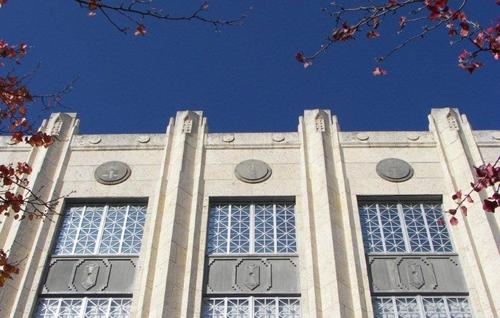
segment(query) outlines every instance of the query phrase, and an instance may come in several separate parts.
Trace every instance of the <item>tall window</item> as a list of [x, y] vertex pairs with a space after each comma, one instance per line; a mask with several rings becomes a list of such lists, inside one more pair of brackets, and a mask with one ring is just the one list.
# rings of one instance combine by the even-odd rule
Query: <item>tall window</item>
[[[112, 261], [118, 256], [120, 260], [129, 258], [136, 259], [140, 251], [147, 206], [141, 202], [131, 204], [104, 204], [70, 205], [66, 207], [56, 244], [52, 256], [51, 263], [62, 262], [75, 262], [71, 273], [58, 272], [58, 268], [53, 269], [52, 280], [62, 280], [55, 285], [75, 285], [64, 293], [51, 294], [51, 289], [44, 290], [38, 300], [38, 305], [33, 317], [73, 317], [77, 318], [82, 317], [129, 317], [132, 297], [131, 290], [126, 291], [113, 288], [111, 281], [103, 287], [103, 293], [92, 292], [92, 288], [100, 283], [102, 275], [113, 276], [114, 267]], [[121, 295], [109, 298], [109, 294]], [[133, 271], [127, 274], [134, 275]], [[133, 279], [132, 275], [127, 279]]]
[[[446, 225], [440, 203], [433, 201], [403, 200], [368, 200], [360, 203], [359, 207], [365, 250], [368, 255], [370, 275], [370, 280], [378, 282], [376, 289], [372, 289], [374, 315], [378, 318], [425, 318], [429, 317], [444, 318], [468, 318], [472, 316], [467, 296], [462, 287], [458, 290], [463, 295], [457, 295], [457, 291], [453, 287], [437, 292], [432, 288], [438, 288], [443, 280], [450, 280], [461, 281], [461, 271], [456, 269], [457, 262], [453, 247]], [[453, 271], [444, 270], [448, 263], [438, 260], [449, 259]], [[419, 253], [419, 257], [412, 256], [411, 253]], [[373, 269], [372, 261], [377, 264]], [[389, 285], [386, 290], [380, 288]], [[439, 269], [437, 272], [429, 268]]]
[[399, 252], [430, 253], [435, 252], [439, 253], [452, 252], [453, 249], [448, 232], [446, 228], [440, 204], [417, 202], [376, 202], [361, 204], [360, 209], [365, 248], [368, 253], [395, 253]]
[[300, 318], [300, 302], [298, 284], [296, 228], [294, 202], [224, 202], [210, 205], [208, 227], [207, 252], [209, 258], [206, 269], [207, 283], [202, 308], [202, 318], [218, 317], [245, 318]]
[[242, 254], [246, 253], [251, 254], [274, 253], [297, 253], [295, 230], [295, 222], [294, 205], [290, 203], [265, 203], [261, 204], [239, 203], [234, 204], [218, 204], [211, 207], [209, 218], [208, 255], [223, 254]]

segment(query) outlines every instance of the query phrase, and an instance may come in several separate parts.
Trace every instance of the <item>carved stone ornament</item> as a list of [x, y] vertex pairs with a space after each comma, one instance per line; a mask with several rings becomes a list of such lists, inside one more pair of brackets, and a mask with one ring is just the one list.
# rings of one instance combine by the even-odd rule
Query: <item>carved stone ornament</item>
[[415, 263], [411, 263], [407, 265], [407, 270], [408, 280], [409, 282], [414, 288], [419, 289], [425, 284], [424, 278], [421, 266], [419, 264]]
[[100, 267], [95, 263], [89, 263], [84, 266], [82, 279], [81, 284], [84, 288], [88, 290], [96, 285], [97, 279], [99, 272]]
[[247, 275], [244, 281], [245, 286], [246, 286], [251, 290], [253, 290], [260, 285], [260, 266], [257, 264], [250, 264], [246, 266], [246, 269], [245, 274]]
[[109, 185], [113, 185], [118, 184], [125, 181], [131, 175], [131, 170], [128, 165], [122, 162], [118, 161], [110, 161], [100, 165], [94, 172], [94, 176], [97, 181], [102, 184]]
[[388, 158], [382, 160], [377, 164], [376, 169], [378, 175], [382, 178], [388, 181], [393, 182], [403, 182], [408, 180], [412, 177], [414, 173], [413, 169], [410, 164], [403, 160], [394, 158]]
[[242, 181], [248, 183], [259, 183], [264, 181], [268, 179], [272, 174], [272, 170], [268, 164], [262, 161], [258, 160], [250, 159], [252, 160], [247, 160], [240, 163], [236, 166], [234, 173], [237, 178]]

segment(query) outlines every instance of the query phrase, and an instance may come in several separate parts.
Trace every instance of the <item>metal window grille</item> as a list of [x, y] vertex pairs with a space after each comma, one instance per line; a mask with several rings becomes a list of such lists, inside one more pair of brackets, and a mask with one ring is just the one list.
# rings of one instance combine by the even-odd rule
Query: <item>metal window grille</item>
[[64, 217], [55, 249], [53, 255], [104, 255], [127, 254], [138, 254], [140, 250], [141, 242], [144, 230], [145, 217], [146, 213], [146, 205], [142, 204], [107, 204], [105, 205], [78, 205], [70, 206], [65, 210]]
[[377, 297], [373, 299], [375, 318], [426, 318], [430, 317], [441, 318], [472, 318], [472, 312], [467, 297], [451, 297], [447, 296], [429, 297], [420, 296], [410, 297], [396, 297]]
[[218, 204], [212, 205], [209, 212], [208, 229], [208, 240], [207, 249], [209, 255], [224, 254], [254, 254], [277, 253], [297, 253], [294, 204], [290, 203], [229, 203], [227, 204]]
[[33, 318], [91, 318], [127, 318], [130, 316], [131, 298], [84, 298], [40, 298], [38, 301], [38, 305]]
[[203, 298], [202, 318], [288, 318], [300, 318], [300, 299], [295, 297], [294, 298], [286, 297], [242, 297], [229, 298]]
[[444, 221], [440, 204], [416, 202], [405, 202], [398, 203], [391, 202], [385, 203], [381, 202], [362, 204], [360, 207], [360, 212], [365, 249], [369, 253], [396, 253], [400, 252], [427, 253], [442, 253], [453, 252], [453, 247]]

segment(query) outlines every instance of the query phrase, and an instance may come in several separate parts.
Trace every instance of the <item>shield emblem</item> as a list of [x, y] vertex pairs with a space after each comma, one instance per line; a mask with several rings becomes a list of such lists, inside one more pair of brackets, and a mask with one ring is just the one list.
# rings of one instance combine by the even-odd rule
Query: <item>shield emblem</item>
[[83, 275], [82, 279], [81, 284], [84, 288], [88, 290], [94, 286], [96, 285], [98, 275], [100, 267], [97, 264], [93, 263], [89, 263], [84, 266]]
[[260, 266], [256, 264], [250, 264], [246, 266], [247, 272], [247, 276], [245, 280], [244, 279], [244, 284], [251, 290], [255, 289], [256, 287], [260, 285]]

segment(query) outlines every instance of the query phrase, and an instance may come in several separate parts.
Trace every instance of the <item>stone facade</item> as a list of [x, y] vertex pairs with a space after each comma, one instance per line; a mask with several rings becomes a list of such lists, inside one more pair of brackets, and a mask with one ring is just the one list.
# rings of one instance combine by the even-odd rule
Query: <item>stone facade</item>
[[[472, 167], [495, 161], [500, 154], [500, 131], [473, 131], [466, 118], [453, 108], [432, 109], [429, 118], [429, 131], [359, 132], [341, 132], [336, 117], [328, 110], [306, 110], [300, 119], [297, 132], [279, 133], [208, 133], [206, 118], [199, 111], [182, 111], [170, 120], [164, 134], [78, 135], [79, 121], [75, 114], [54, 113], [42, 126], [43, 130], [58, 136], [58, 142], [46, 149], [9, 144], [9, 137], [0, 138], [1, 163], [25, 161], [32, 165], [31, 186], [47, 200], [63, 196], [50, 220], [17, 221], [0, 215], [0, 243], [13, 260], [21, 260], [21, 272], [0, 290], [0, 317], [31, 317], [37, 309], [37, 299], [43, 297], [92, 296], [115, 295], [131, 297], [130, 317], [200, 317], [204, 297], [274, 296], [300, 300], [301, 317], [374, 317], [373, 297], [453, 295], [467, 298], [475, 317], [500, 317], [500, 296], [498, 214], [484, 214], [479, 198], [470, 206], [468, 219], [459, 215], [459, 226], [447, 226], [452, 252], [411, 253], [407, 250], [395, 253], [368, 253], [361, 208], [361, 202], [393, 200], [402, 214], [405, 200], [431, 200], [446, 207], [454, 206], [449, 195], [459, 189], [466, 189], [474, 178]], [[85, 256], [55, 252], [67, 207], [72, 204], [92, 204], [102, 202], [147, 202], [140, 253], [103, 255], [98, 252]], [[212, 254], [206, 248], [211, 245], [210, 216], [216, 202], [240, 202], [250, 216], [248, 228], [256, 229], [259, 205], [269, 201], [274, 221], [274, 248], [268, 253], [256, 253], [258, 247], [251, 245], [246, 253]], [[275, 201], [293, 205], [295, 247], [279, 253], [276, 230], [282, 208]], [[251, 239], [255, 240], [256, 230], [252, 230]]]

